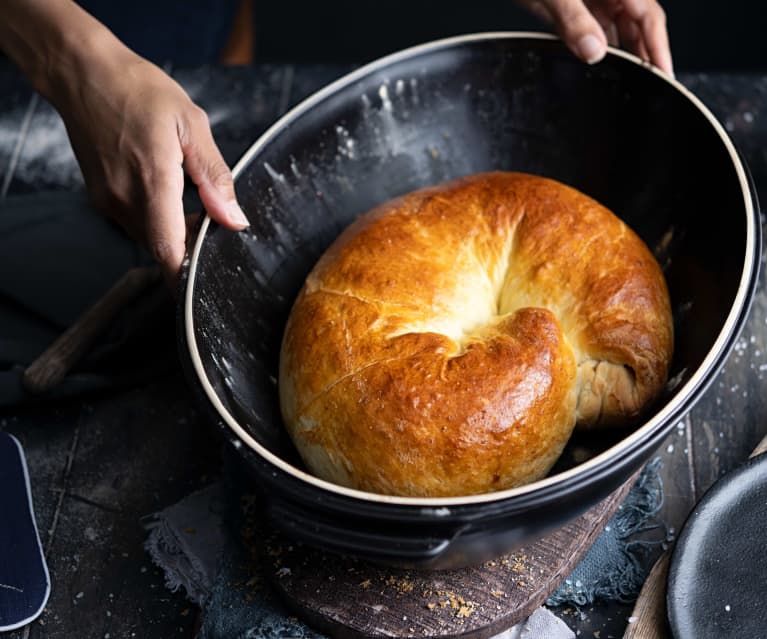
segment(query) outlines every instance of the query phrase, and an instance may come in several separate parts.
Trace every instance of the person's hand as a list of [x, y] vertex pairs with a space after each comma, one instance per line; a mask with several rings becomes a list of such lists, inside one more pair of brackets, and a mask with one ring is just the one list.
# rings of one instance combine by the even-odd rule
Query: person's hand
[[200, 198], [209, 216], [230, 229], [241, 230], [249, 224], [236, 201], [231, 173], [214, 142], [206, 114], [194, 104], [182, 88], [165, 73], [127, 48], [106, 28], [70, 0], [4, 0], [0, 10], [0, 45], [28, 75], [37, 89], [52, 102], [63, 117], [90, 196], [97, 209], [120, 224], [132, 237], [145, 243], [171, 283], [175, 280], [185, 253], [186, 227], [182, 202], [184, 167], [198, 188]]
[[577, 56], [588, 63], [595, 63], [604, 57], [607, 45], [620, 46], [653, 64], [668, 74], [674, 75], [667, 31], [665, 13], [656, 0], [517, 0], [519, 4], [553, 25], [562, 39]]
[[66, 124], [70, 139], [84, 176], [90, 197], [97, 209], [118, 223], [135, 239], [144, 243], [161, 266], [169, 280], [174, 280], [184, 256], [186, 231], [182, 199], [185, 169], [198, 187], [200, 198], [208, 214], [218, 222], [232, 229], [243, 229], [249, 224], [235, 198], [231, 173], [214, 142], [206, 114], [194, 104], [179, 85], [158, 68], [125, 48], [112, 43], [109, 50], [85, 69], [82, 82], [73, 94], [70, 83], [63, 83], [54, 93], [54, 101]]

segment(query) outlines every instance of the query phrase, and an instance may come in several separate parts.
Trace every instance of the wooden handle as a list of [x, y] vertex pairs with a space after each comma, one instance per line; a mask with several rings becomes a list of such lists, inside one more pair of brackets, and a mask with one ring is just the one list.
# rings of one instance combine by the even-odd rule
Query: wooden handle
[[25, 389], [34, 394], [39, 394], [50, 390], [57, 385], [80, 359], [121, 309], [152, 283], [158, 280], [160, 273], [156, 266], [150, 267], [136, 267], [129, 270], [113, 285], [105, 295], [101, 298], [43, 352], [24, 372], [22, 379]]
[[665, 614], [665, 602], [666, 586], [670, 557], [670, 550], [665, 550], [652, 568], [643, 586], [631, 615], [629, 624], [624, 634], [624, 639], [664, 639], [668, 637]]
[[[659, 558], [651, 570], [640, 592], [631, 616], [632, 622], [627, 627], [622, 639], [666, 639], [669, 635], [666, 618], [666, 585], [671, 553], [671, 549], [667, 549]], [[749, 456], [750, 459], [767, 451], [767, 436], [766, 434]]]
[[767, 434], [759, 443], [749, 456], [750, 459], [762, 453], [767, 452]]

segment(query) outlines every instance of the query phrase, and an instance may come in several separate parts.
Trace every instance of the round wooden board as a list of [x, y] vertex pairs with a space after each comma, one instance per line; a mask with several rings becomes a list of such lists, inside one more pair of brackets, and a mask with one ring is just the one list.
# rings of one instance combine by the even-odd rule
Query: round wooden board
[[627, 494], [637, 474], [606, 499], [563, 528], [515, 552], [478, 566], [450, 571], [424, 572], [378, 566], [349, 557], [328, 553], [278, 537], [271, 537], [265, 546], [266, 558], [272, 563], [270, 572], [277, 589], [291, 608], [307, 623], [333, 637], [347, 639], [390, 637], [413, 638], [432, 637], [446, 639], [454, 637], [483, 639], [504, 631], [524, 619], [542, 604], [583, 557]]

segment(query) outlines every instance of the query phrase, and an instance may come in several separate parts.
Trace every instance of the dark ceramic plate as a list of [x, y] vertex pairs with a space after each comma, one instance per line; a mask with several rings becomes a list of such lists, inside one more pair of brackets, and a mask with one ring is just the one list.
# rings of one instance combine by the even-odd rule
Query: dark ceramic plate
[[762, 551], [767, 535], [765, 524], [767, 517], [767, 455], [763, 454], [722, 478], [708, 491], [688, 519], [676, 546], [670, 566], [667, 599], [670, 625], [676, 638], [715, 639], [730, 637], [745, 639], [765, 637], [765, 620], [767, 616], [767, 555]]

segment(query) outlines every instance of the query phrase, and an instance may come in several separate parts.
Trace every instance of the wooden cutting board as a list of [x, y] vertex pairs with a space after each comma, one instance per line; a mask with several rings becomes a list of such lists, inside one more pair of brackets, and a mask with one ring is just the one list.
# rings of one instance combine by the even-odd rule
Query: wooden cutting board
[[458, 570], [430, 572], [388, 568], [321, 551], [278, 537], [269, 538], [264, 549], [277, 590], [298, 616], [317, 629], [340, 639], [356, 639], [378, 637], [425, 638], [484, 638], [493, 636], [521, 621], [542, 604], [584, 556], [629, 491], [637, 474], [606, 499], [566, 526], [530, 545], [482, 565]]

